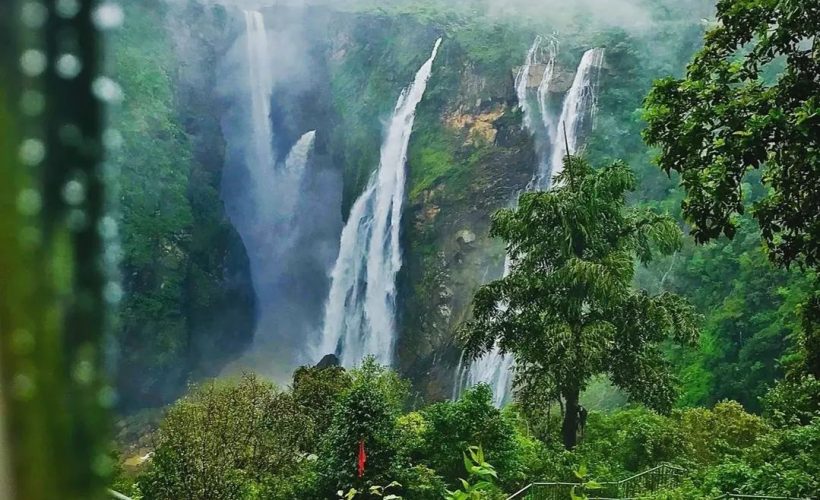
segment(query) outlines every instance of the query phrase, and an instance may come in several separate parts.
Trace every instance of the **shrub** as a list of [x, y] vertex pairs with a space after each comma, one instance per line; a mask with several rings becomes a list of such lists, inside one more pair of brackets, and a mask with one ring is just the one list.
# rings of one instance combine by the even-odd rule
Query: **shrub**
[[312, 422], [302, 414], [290, 395], [276, 390], [271, 384], [263, 382], [254, 376], [246, 375], [239, 380], [207, 383], [194, 388], [190, 394], [171, 407], [159, 430], [154, 456], [148, 471], [138, 482], [146, 499], [169, 499], [188, 498], [226, 500], [247, 498], [275, 478], [292, 475], [298, 466], [305, 441], [312, 434]]
[[714, 409], [698, 408], [688, 409], [679, 413], [680, 426], [687, 441], [694, 460], [703, 464], [714, 464], [726, 455], [739, 456], [742, 450], [751, 446], [763, 435], [769, 431], [769, 427], [762, 418], [746, 412], [738, 402], [732, 401], [725, 401], [715, 405]]
[[515, 437], [515, 429], [513, 423], [502, 415], [501, 411], [492, 405], [492, 392], [487, 385], [480, 385], [465, 392], [458, 401], [433, 404], [422, 411], [426, 424], [422, 431], [423, 443], [419, 452], [422, 462], [442, 475], [446, 483], [451, 486], [457, 485], [458, 478], [463, 475], [464, 463], [462, 455], [469, 446], [480, 445], [484, 451], [487, 461], [493, 464], [498, 472], [500, 485], [508, 489], [525, 480], [524, 471]]
[[314, 421], [317, 429], [327, 429], [330, 425], [336, 408], [336, 404], [345, 390], [349, 388], [352, 382], [351, 375], [340, 366], [331, 366], [326, 368], [300, 367], [293, 374], [292, 394], [294, 399]]
[[603, 480], [622, 479], [626, 472], [639, 472], [663, 462], [675, 461], [686, 453], [687, 445], [683, 432], [674, 420], [643, 407], [637, 407], [606, 414], [592, 412], [589, 417], [582, 444], [579, 448], [578, 453], [584, 463], [589, 464], [594, 477]]
[[742, 458], [718, 465], [706, 473], [705, 483], [706, 488], [750, 494], [778, 495], [796, 497], [806, 497], [817, 494], [820, 489], [820, 418], [809, 425], [790, 428], [769, 433], [761, 438], [758, 443], [744, 451]]
[[404, 485], [406, 489], [403, 496], [404, 500], [419, 500], [442, 499], [446, 492], [446, 488], [443, 479], [433, 470], [423, 465], [415, 465], [401, 471], [397, 476], [400, 483]]
[[[317, 470], [318, 474], [319, 493], [328, 498], [333, 498], [338, 490], [348, 491], [351, 487], [364, 492], [372, 486], [389, 484], [395, 479], [405, 462], [399, 446], [397, 420], [401, 403], [406, 399], [407, 385], [392, 372], [377, 364], [370, 358], [365, 360], [361, 368], [353, 372], [351, 386], [342, 396], [336, 407], [330, 426], [321, 441]], [[364, 441], [366, 456], [365, 474], [358, 478], [358, 464], [359, 444]]]
[[811, 375], [802, 374], [792, 378], [779, 381], [767, 393], [762, 399], [764, 414], [775, 426], [782, 427], [793, 425], [808, 425], [812, 420], [820, 417], [820, 381]]

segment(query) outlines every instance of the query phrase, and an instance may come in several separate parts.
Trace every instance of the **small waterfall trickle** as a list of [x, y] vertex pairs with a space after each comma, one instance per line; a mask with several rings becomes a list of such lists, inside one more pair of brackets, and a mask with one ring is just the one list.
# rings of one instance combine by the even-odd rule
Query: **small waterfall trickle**
[[[524, 114], [524, 126], [533, 134], [543, 134], [536, 138], [536, 148], [539, 139], [547, 141], [550, 155], [541, 154], [532, 179], [526, 190], [540, 190], [549, 189], [555, 176], [563, 170], [563, 160], [567, 153], [564, 134], [566, 128], [566, 139], [571, 152], [575, 152], [588, 121], [594, 117], [597, 102], [596, 98], [598, 82], [603, 61], [604, 49], [598, 48], [587, 51], [581, 59], [572, 85], [564, 99], [560, 116], [554, 117], [549, 113], [548, 98], [553, 78], [558, 47], [556, 40], [551, 40], [545, 49], [543, 37], [538, 36], [528, 51], [524, 65], [517, 75], [515, 82], [519, 105]], [[514, 357], [503, 353], [497, 344], [487, 354], [466, 365], [463, 352], [456, 370], [453, 395], [455, 400], [464, 388], [482, 383], [487, 384], [493, 389], [493, 401], [496, 406], [503, 406], [510, 398], [514, 375]], [[537, 88], [537, 111], [540, 121], [537, 127], [529, 96], [529, 83], [531, 69], [540, 52], [545, 54], [545, 68]], [[511, 261], [508, 255], [505, 260], [503, 277], [510, 273]]]
[[459, 396], [464, 384], [465, 368], [464, 361], [465, 353], [466, 352], [462, 351], [459, 357], [458, 363], [456, 367], [452, 394], [451, 399], [454, 400], [458, 399]]
[[343, 366], [351, 366], [361, 361], [364, 356], [372, 354], [382, 364], [392, 364], [395, 339], [396, 276], [402, 264], [399, 236], [405, 189], [407, 150], [414, 122], [416, 107], [423, 97], [441, 41], [435, 43], [431, 56], [418, 71], [412, 84], [401, 93], [382, 144], [379, 167], [371, 176], [366, 188], [354, 203], [341, 236], [340, 251], [332, 273], [332, 285], [326, 305], [324, 326], [319, 344], [314, 354], [317, 360], [325, 354], [336, 353]]

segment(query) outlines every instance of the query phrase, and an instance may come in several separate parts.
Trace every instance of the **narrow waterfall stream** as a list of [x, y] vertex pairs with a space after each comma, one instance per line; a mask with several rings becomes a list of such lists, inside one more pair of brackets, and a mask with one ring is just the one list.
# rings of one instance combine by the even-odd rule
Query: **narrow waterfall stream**
[[343, 366], [351, 366], [361, 361], [364, 356], [373, 354], [380, 363], [392, 365], [395, 340], [396, 275], [403, 264], [399, 241], [401, 220], [405, 191], [407, 150], [414, 122], [416, 107], [423, 97], [441, 41], [436, 42], [430, 57], [417, 72], [413, 83], [401, 93], [382, 144], [379, 167], [372, 175], [364, 191], [353, 204], [348, 220], [342, 232], [339, 256], [332, 272], [332, 284], [326, 307], [324, 326], [315, 354], [316, 360], [327, 353], [336, 353]]
[[543, 37], [539, 35], [535, 39], [527, 53], [524, 64], [519, 70], [516, 76], [515, 83], [516, 95], [519, 107], [523, 113], [523, 127], [532, 133], [533, 128], [533, 114], [531, 104], [529, 97], [530, 79], [531, 68], [536, 63], [538, 58], [540, 58], [540, 54], [543, 42]]
[[[557, 128], [553, 131], [552, 140], [552, 155], [549, 163], [550, 171], [549, 175], [550, 181], [546, 187], [551, 186], [556, 176], [563, 172], [563, 163], [569, 149], [569, 153], [576, 153], [588, 120], [594, 120], [597, 102], [597, 88], [604, 57], [604, 48], [594, 48], [585, 52], [580, 62], [571, 87], [564, 100], [561, 116]], [[566, 142], [564, 136], [566, 130]]]
[[[579, 64], [571, 87], [564, 98], [561, 114], [556, 117], [549, 114], [548, 103], [549, 89], [553, 78], [558, 44], [553, 40], [544, 48], [545, 38], [538, 36], [528, 51], [525, 62], [516, 78], [516, 88], [519, 105], [524, 114], [523, 124], [533, 134], [540, 134], [544, 137], [536, 137], [536, 148], [539, 140], [547, 142], [549, 156], [543, 153], [539, 155], [538, 165], [526, 190], [543, 190], [552, 187], [556, 175], [563, 171], [563, 160], [567, 153], [565, 143], [569, 143], [570, 152], [576, 152], [588, 120], [593, 119], [595, 114], [597, 87], [605, 49], [597, 48], [586, 51]], [[490, 352], [466, 365], [462, 355], [457, 366], [453, 394], [455, 400], [464, 387], [470, 387], [482, 383], [487, 384], [493, 389], [493, 401], [496, 406], [501, 406], [510, 400], [514, 374], [514, 359], [512, 355], [502, 353], [497, 344]], [[544, 70], [536, 90], [537, 108], [531, 107], [529, 79], [532, 67], [541, 53], [545, 53]], [[508, 275], [511, 264], [508, 256], [505, 261], [503, 277]], [[566, 129], [566, 141], [563, 136]]]
[[271, 109], [271, 96], [273, 87], [271, 61], [267, 34], [263, 16], [259, 11], [245, 11], [244, 15], [246, 28], [248, 80], [250, 101], [251, 123], [250, 151], [248, 155], [248, 164], [258, 187], [264, 186], [267, 169], [273, 168], [274, 158], [271, 146], [272, 136], [272, 129], [269, 118]]

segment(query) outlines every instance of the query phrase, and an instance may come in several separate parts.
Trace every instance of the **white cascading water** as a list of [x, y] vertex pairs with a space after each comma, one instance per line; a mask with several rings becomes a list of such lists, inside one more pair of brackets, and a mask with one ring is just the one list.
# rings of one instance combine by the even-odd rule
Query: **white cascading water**
[[247, 187], [250, 196], [247, 200], [251, 213], [235, 217], [235, 224], [249, 248], [249, 257], [257, 293], [261, 306], [265, 303], [261, 296], [266, 295], [263, 283], [277, 273], [277, 252], [286, 251], [287, 241], [282, 239], [281, 234], [289, 234], [288, 227], [295, 215], [301, 186], [315, 139], [315, 131], [306, 132], [293, 146], [283, 162], [277, 162], [275, 152], [272, 146], [274, 134], [270, 118], [273, 87], [273, 70], [269, 42], [263, 15], [257, 11], [243, 10], [246, 28], [246, 60], [248, 71], [248, 117], [244, 164], [249, 175]]
[[[552, 148], [554, 141], [552, 140], [561, 124], [556, 122], [554, 115], [550, 113], [548, 108], [549, 96], [551, 85], [554, 75], [555, 63], [558, 52], [558, 46], [557, 41], [553, 39], [548, 46], [547, 59], [543, 73], [537, 91], [538, 110], [541, 118], [542, 129], [542, 133], [549, 143], [547, 147]], [[548, 148], [544, 148], [539, 156], [539, 164], [528, 187], [529, 190], [543, 190], [547, 188], [549, 184], [550, 174], [550, 167], [547, 156], [544, 152]]]
[[586, 121], [594, 119], [597, 103], [597, 88], [604, 57], [604, 48], [594, 48], [585, 52], [580, 62], [572, 85], [564, 100], [561, 116], [557, 127], [552, 136], [553, 145], [551, 159], [549, 163], [550, 171], [549, 175], [550, 179], [549, 187], [557, 175], [563, 171], [563, 162], [568, 153], [576, 153], [582, 133], [587, 125]]
[[401, 93], [382, 144], [379, 167], [372, 175], [365, 190], [354, 203], [341, 236], [340, 252], [332, 273], [332, 284], [326, 306], [324, 325], [320, 342], [314, 354], [317, 359], [328, 353], [335, 353], [344, 367], [359, 363], [367, 355], [373, 355], [381, 364], [392, 364], [395, 333], [396, 276], [402, 265], [399, 235], [405, 188], [407, 150], [415, 118], [415, 111], [424, 94], [441, 41], [435, 43], [431, 56], [418, 71], [412, 84]]
[[297, 354], [295, 342], [287, 342], [293, 338], [303, 338], [316, 329], [318, 321], [311, 323], [305, 319], [307, 314], [298, 308], [299, 293], [293, 292], [294, 300], [281, 291], [301, 279], [313, 263], [311, 256], [298, 260], [291, 257], [305, 250], [300, 247], [301, 227], [315, 227], [307, 219], [317, 215], [304, 213], [305, 187], [309, 182], [316, 131], [308, 131], [297, 140], [283, 159], [273, 147], [276, 131], [271, 118], [276, 66], [273, 62], [275, 46], [260, 11], [245, 10], [241, 12], [246, 30], [224, 62], [229, 65], [225, 80], [220, 82], [220, 89], [229, 105], [223, 117], [222, 127], [226, 140], [226, 162], [223, 171], [221, 194], [227, 213], [245, 245], [255, 297], [257, 313], [253, 348], [226, 369], [237, 371], [249, 368], [281, 381], [292, 374]]
[[[538, 113], [541, 119], [542, 129], [550, 143], [551, 156], [540, 159], [532, 179], [528, 185], [527, 190], [544, 190], [550, 187], [555, 176], [563, 170], [563, 160], [567, 153], [565, 142], [569, 143], [570, 151], [575, 152], [586, 120], [594, 118], [598, 80], [603, 61], [604, 49], [598, 48], [587, 51], [579, 64], [572, 86], [565, 96], [561, 114], [557, 121], [550, 114], [548, 108], [549, 89], [554, 75], [555, 60], [557, 55], [557, 44], [552, 40], [547, 49], [547, 58], [544, 71], [537, 90]], [[514, 357], [501, 352], [497, 344], [490, 352], [473, 362], [465, 369], [463, 353], [457, 366], [453, 397], [457, 399], [463, 387], [470, 387], [483, 382], [493, 388], [493, 404], [500, 407], [510, 399], [514, 372]], [[516, 79], [516, 90], [520, 106], [524, 114], [524, 126], [534, 134], [536, 129], [528, 96], [529, 74], [545, 39], [539, 36], [528, 51], [525, 63]], [[506, 256], [503, 277], [510, 273], [511, 260]], [[563, 131], [566, 127], [567, 134], [565, 141]]]
[[531, 69], [539, 55], [544, 38], [539, 35], [535, 39], [526, 56], [524, 64], [516, 75], [515, 82], [516, 95], [519, 107], [523, 113], [523, 127], [532, 133], [533, 128], [533, 123], [532, 112], [528, 93]]
[[287, 171], [295, 174], [299, 178], [303, 177], [308, 158], [315, 141], [315, 130], [304, 133], [291, 149], [283, 165]]
[[[497, 343], [487, 354], [473, 361], [466, 369], [463, 365], [463, 352], [456, 372], [456, 382], [454, 392], [454, 400], [458, 397], [463, 387], [471, 387], [482, 383], [490, 386], [493, 393], [493, 404], [499, 408], [507, 402], [511, 393], [514, 371], [514, 356], [502, 353]], [[511, 260], [508, 255], [505, 259], [503, 276], [507, 276], [510, 272]]]
[[537, 89], [537, 101], [539, 105], [539, 112], [544, 126], [548, 133], [551, 131], [550, 115], [548, 111], [548, 100], [551, 84], [553, 79], [556, 59], [558, 52], [558, 46], [557, 41], [553, 39], [550, 42], [547, 49], [547, 58], [544, 71], [541, 77], [541, 81]]
[[295, 208], [300, 196], [299, 189], [303, 181], [309, 158], [314, 146], [316, 131], [308, 131], [294, 144], [284, 162], [277, 169], [276, 175], [274, 178], [279, 185], [291, 188], [284, 192], [279, 192], [280, 197], [278, 211], [283, 214], [291, 216], [291, 218], [296, 215]]
[[[272, 131], [270, 122], [271, 98], [273, 87], [271, 62], [267, 34], [263, 16], [260, 12], [245, 10], [244, 14], [246, 29], [248, 69], [249, 73], [250, 107], [252, 124], [249, 157], [248, 161], [255, 188], [260, 191], [269, 181], [269, 174], [274, 165], [274, 155], [271, 147], [272, 139]], [[265, 194], [259, 193], [260, 198]]]

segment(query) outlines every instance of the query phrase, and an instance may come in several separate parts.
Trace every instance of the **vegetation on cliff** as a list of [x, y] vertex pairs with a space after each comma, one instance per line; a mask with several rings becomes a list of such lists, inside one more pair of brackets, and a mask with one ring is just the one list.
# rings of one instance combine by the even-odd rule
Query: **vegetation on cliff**
[[[124, 406], [160, 405], [178, 396], [191, 373], [208, 373], [247, 343], [253, 332], [253, 298], [244, 248], [226, 218], [219, 195], [221, 155], [218, 119], [207, 107], [209, 103], [197, 103], [197, 90], [186, 84], [176, 67], [180, 63], [164, 21], [168, 8], [159, 2], [125, 3], [128, 24], [110, 37], [111, 71], [122, 88], [123, 101], [111, 115], [111, 125], [122, 136], [122, 144], [110, 158], [111, 167], [118, 172], [115, 210], [119, 213], [124, 297], [117, 326], [119, 347], [118, 385]], [[198, 128], [196, 134], [185, 127]]]

